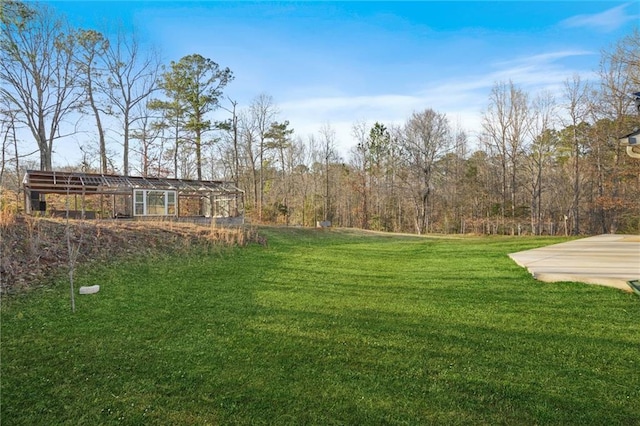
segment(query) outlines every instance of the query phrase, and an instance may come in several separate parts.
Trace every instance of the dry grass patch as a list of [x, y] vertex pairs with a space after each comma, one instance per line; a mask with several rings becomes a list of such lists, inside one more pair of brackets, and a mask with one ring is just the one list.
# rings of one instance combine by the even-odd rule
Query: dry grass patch
[[[90, 221], [70, 220], [68, 224], [73, 244], [80, 244], [78, 263], [83, 264], [159, 254], [169, 254], [184, 253], [194, 249], [209, 249], [221, 247], [242, 246], [252, 242], [266, 244], [255, 229], [246, 227], [228, 228], [219, 228], [187, 223], [165, 222], [109, 221]], [[69, 254], [66, 242], [67, 222], [63, 219], [40, 218], [27, 216], [17, 216], [5, 209], [0, 212], [0, 292], [5, 293], [12, 293], [36, 286], [50, 284], [58, 274], [68, 268]]]

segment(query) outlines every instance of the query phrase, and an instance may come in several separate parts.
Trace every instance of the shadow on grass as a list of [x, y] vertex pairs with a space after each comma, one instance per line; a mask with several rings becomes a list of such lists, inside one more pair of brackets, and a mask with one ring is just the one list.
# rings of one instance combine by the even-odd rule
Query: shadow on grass
[[[398, 239], [302, 230], [270, 230], [268, 248], [256, 246], [96, 267], [78, 277], [88, 283], [101, 283], [101, 293], [78, 300], [78, 314], [70, 315], [65, 284], [15, 299], [2, 308], [2, 419], [11, 424], [204, 424], [542, 424], [632, 424], [638, 420], [639, 378], [635, 358], [640, 341], [637, 303], [619, 292], [571, 284], [550, 285], [535, 282], [505, 256], [514, 249], [514, 241]], [[541, 244], [538, 240], [525, 240], [520, 247]]]

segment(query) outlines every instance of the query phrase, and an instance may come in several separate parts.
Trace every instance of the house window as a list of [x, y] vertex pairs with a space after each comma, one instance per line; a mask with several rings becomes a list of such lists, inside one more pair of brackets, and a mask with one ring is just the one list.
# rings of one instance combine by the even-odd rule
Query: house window
[[176, 191], [166, 190], [140, 190], [136, 189], [134, 192], [134, 215], [139, 216], [175, 216], [177, 211], [176, 206]]

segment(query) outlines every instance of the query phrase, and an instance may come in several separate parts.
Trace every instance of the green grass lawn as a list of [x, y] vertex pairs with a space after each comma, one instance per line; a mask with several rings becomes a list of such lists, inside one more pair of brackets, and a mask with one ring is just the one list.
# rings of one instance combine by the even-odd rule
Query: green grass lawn
[[640, 425], [640, 298], [615, 289], [575, 283], [541, 284], [510, 260], [506, 254], [563, 241], [557, 238], [427, 238], [375, 235], [348, 231], [264, 228], [270, 244], [169, 258], [157, 258], [89, 268], [78, 273], [77, 285], [102, 285], [99, 294], [76, 297], [76, 314], [71, 313], [67, 282], [4, 299], [1, 314], [1, 421], [2, 425], [195, 424], [309, 424], [326, 425], [431, 424], [510, 425], [557, 424]]

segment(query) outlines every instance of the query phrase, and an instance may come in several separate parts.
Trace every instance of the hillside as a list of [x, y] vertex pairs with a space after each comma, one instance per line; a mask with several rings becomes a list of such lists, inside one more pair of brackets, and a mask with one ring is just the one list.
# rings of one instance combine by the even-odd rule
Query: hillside
[[70, 221], [42, 218], [3, 215], [0, 219], [0, 292], [5, 293], [16, 293], [36, 286], [47, 285], [56, 277], [69, 271], [70, 261], [67, 231], [72, 248], [78, 248], [77, 264], [82, 264], [147, 255], [172, 254], [197, 247], [206, 248], [220, 246], [243, 245], [251, 241], [261, 241], [255, 230], [238, 228], [230, 229], [214, 228], [183, 223], [158, 222], [110, 221]]

